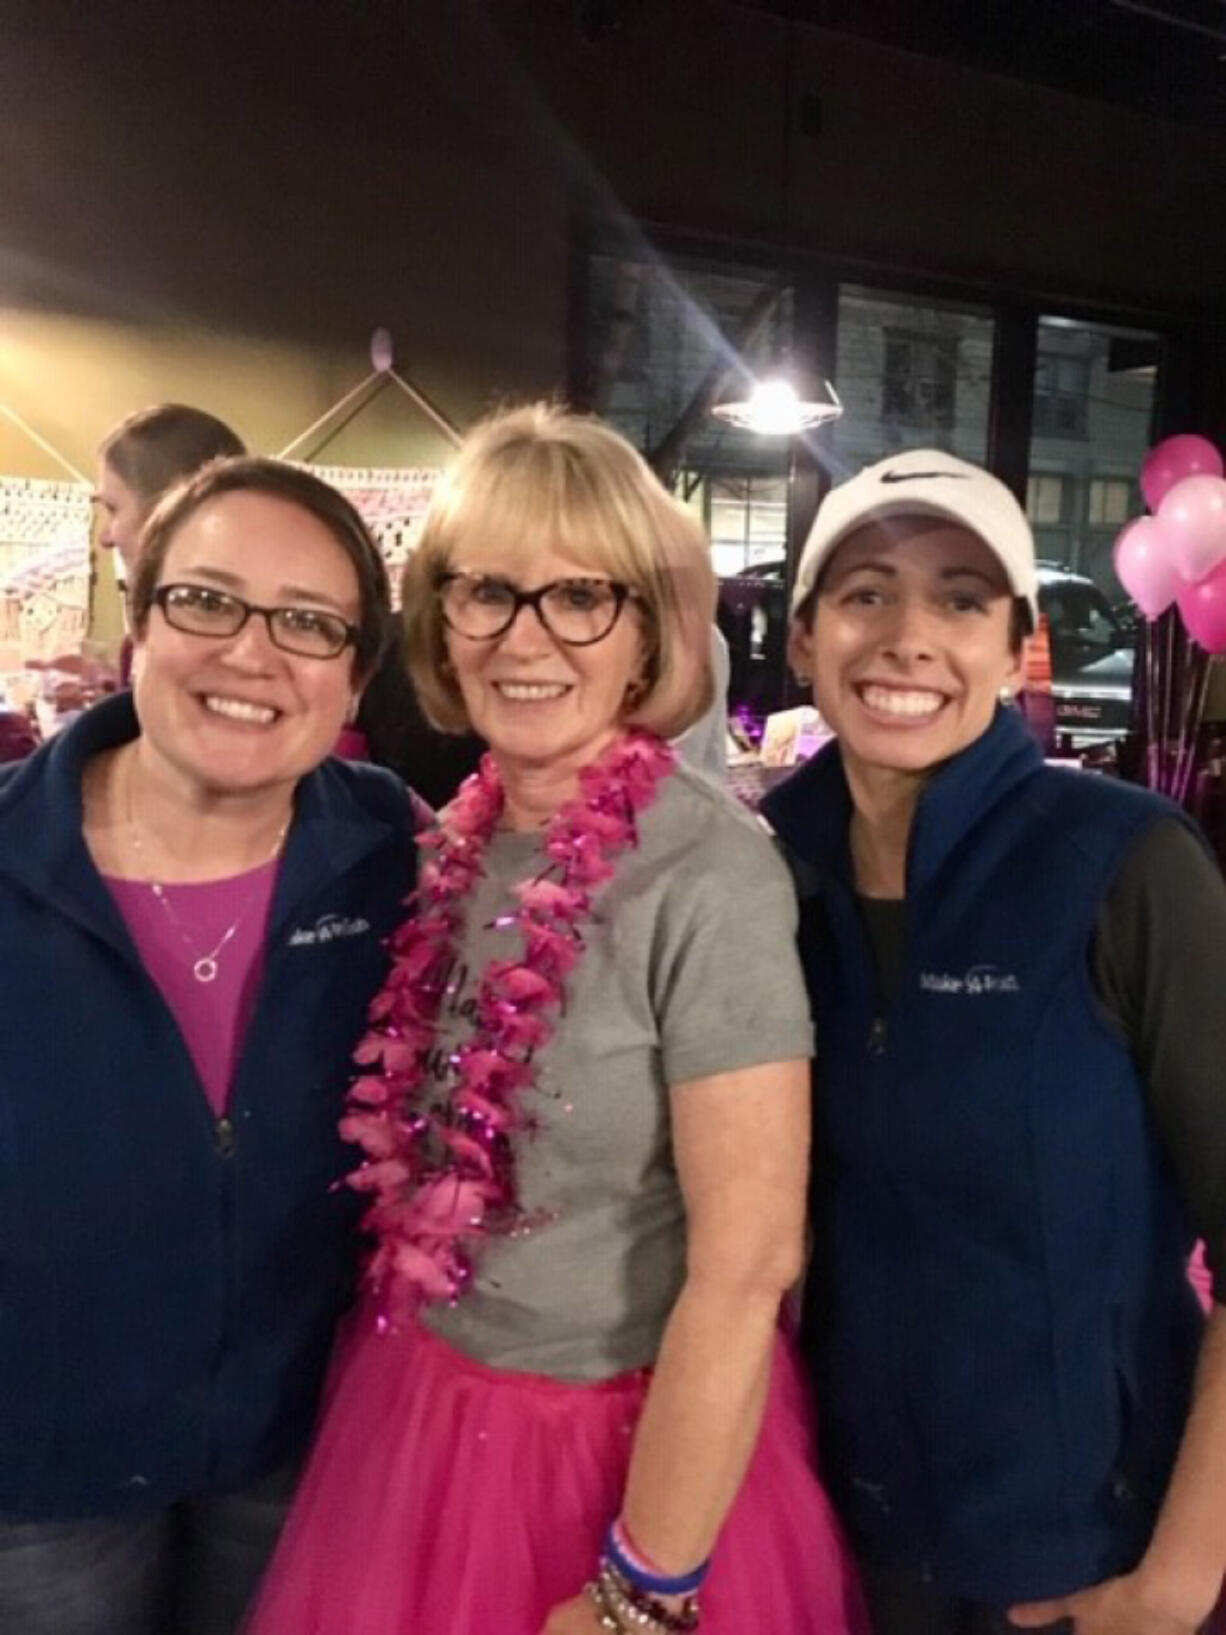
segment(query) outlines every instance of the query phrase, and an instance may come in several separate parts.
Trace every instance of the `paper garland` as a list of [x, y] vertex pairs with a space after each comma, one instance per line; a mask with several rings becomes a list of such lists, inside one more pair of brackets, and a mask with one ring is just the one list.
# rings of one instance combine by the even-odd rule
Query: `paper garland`
[[400, 574], [418, 536], [434, 490], [442, 475], [441, 469], [429, 467], [391, 468], [369, 468], [307, 464], [304, 468], [342, 492], [351, 501], [371, 530], [391, 576], [394, 601], [398, 602]]
[[90, 597], [91, 490], [89, 484], [0, 475], [0, 651], [5, 663], [17, 667], [32, 659], [45, 660], [80, 649], [87, 632]]

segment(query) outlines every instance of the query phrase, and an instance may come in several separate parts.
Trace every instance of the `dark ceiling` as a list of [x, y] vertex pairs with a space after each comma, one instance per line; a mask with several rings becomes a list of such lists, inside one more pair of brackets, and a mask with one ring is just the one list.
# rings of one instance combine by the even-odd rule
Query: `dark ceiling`
[[[814, 25], [867, 38], [886, 45], [1119, 104], [1179, 122], [1226, 128], [1226, 0], [869, 0], [731, 0], [734, 4], [792, 19], [797, 26]], [[649, 6], [653, 0], [631, 0], [631, 5]]]
[[[1178, 122], [1226, 129], [1226, 0], [714, 0], [794, 22], [852, 34], [881, 44], [1120, 104]], [[133, 55], [153, 71], [194, 64], [203, 69], [224, 60], [240, 76], [254, 67], [242, 47], [278, 78], [309, 82], [321, 75], [336, 91], [368, 85], [380, 96], [404, 87], [406, 70], [400, 57], [427, 28], [449, 33], [449, 7], [438, 0], [180, 0], [111, 0], [100, 6], [87, 0], [0, 0], [0, 34], [8, 45], [26, 32], [54, 39], [82, 61]], [[646, 27], [672, 0], [453, 0], [454, 30], [462, 38], [462, 21], [525, 14], [548, 17], [594, 44]]]

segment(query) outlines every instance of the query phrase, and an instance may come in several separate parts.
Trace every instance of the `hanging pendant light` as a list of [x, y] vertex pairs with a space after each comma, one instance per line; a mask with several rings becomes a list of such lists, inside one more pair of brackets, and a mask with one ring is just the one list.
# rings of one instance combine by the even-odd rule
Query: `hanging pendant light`
[[776, 372], [764, 379], [754, 382], [747, 396], [715, 404], [711, 411], [715, 417], [740, 429], [762, 436], [792, 436], [837, 419], [844, 413], [843, 405], [831, 381], [823, 381], [824, 399], [802, 397], [796, 386], [786, 373]]
[[[710, 413], [721, 421], [759, 436], [792, 437], [840, 418], [845, 409], [831, 381], [820, 380], [821, 392], [803, 392], [797, 385], [797, 372], [788, 366], [785, 344], [777, 333], [772, 351], [774, 364], [763, 378], [755, 379], [740, 362], [735, 366], [738, 379], [729, 398], [713, 403]], [[793, 226], [792, 194], [794, 159], [796, 22], [789, 10], [784, 40], [781, 148], [780, 235], [783, 246], [791, 245]], [[772, 315], [778, 327], [785, 289], [780, 287]], [[804, 384], [811, 383], [814, 371], [806, 368]]]

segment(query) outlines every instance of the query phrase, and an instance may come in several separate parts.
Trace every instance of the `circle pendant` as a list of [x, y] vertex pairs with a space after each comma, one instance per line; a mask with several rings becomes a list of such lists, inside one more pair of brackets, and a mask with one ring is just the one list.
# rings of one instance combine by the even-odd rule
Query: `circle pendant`
[[218, 964], [215, 958], [211, 956], [206, 956], [197, 960], [192, 967], [194, 978], [201, 983], [210, 983], [214, 981], [218, 973]]

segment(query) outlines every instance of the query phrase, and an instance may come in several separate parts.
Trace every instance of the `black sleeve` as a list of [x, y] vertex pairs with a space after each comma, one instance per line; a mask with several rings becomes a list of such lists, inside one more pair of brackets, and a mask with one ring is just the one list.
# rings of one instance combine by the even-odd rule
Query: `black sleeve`
[[1216, 1303], [1226, 1305], [1226, 884], [1214, 860], [1192, 832], [1174, 819], [1159, 821], [1134, 843], [1099, 912], [1093, 954], [1093, 975], [1101, 1000], [1128, 1040], [1146, 1089], [1153, 1116], [1193, 1222], [1204, 1239]]

